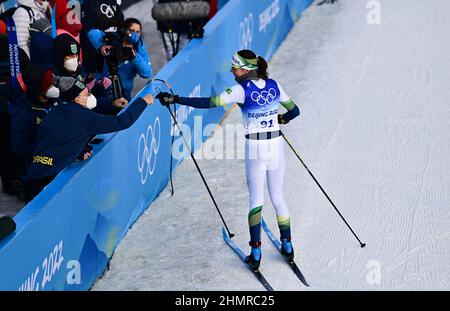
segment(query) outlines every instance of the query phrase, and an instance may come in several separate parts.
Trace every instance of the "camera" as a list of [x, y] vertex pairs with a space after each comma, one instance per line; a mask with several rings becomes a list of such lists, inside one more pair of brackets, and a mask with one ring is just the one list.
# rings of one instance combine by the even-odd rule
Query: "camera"
[[124, 42], [129, 42], [126, 40], [130, 37], [127, 35], [129, 32], [125, 30], [120, 30], [117, 32], [109, 32], [105, 33], [104, 42], [107, 45], [111, 46], [108, 56], [106, 57], [106, 61], [109, 68], [109, 74], [112, 82], [113, 90], [114, 97], [117, 99], [123, 97], [123, 89], [121, 81], [118, 70], [120, 64], [126, 61], [131, 61], [134, 56], [132, 47], [124, 47]]
[[120, 64], [126, 61], [129, 61], [133, 59], [133, 52], [131, 47], [124, 47], [123, 43], [125, 39], [125, 32], [109, 32], [105, 34], [104, 41], [105, 44], [111, 46], [109, 53], [107, 57], [107, 63], [111, 74], [116, 75]]

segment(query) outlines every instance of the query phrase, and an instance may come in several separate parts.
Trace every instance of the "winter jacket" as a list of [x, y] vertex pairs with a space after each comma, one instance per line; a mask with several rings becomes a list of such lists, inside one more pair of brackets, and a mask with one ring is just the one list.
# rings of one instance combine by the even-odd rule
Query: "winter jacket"
[[131, 126], [138, 118], [146, 108], [146, 103], [142, 98], [138, 98], [133, 104], [129, 105], [128, 109], [118, 116], [109, 116], [96, 113], [78, 104], [71, 102], [64, 102], [60, 103], [54, 107], [40, 125], [36, 142], [36, 146], [33, 151], [33, 159], [27, 175], [27, 179], [41, 179], [45, 177], [54, 176], [58, 175], [63, 169], [74, 161], [80, 154], [90, 139], [97, 134], [108, 133], [123, 130]]
[[32, 152], [36, 139], [38, 126], [51, 108], [51, 102], [41, 103], [38, 99], [38, 94], [42, 94], [43, 81], [45, 81], [45, 77], [48, 73], [49, 67], [35, 64], [32, 64], [25, 69], [22, 74], [23, 80], [26, 86], [26, 94], [18, 97], [10, 107], [11, 121], [12, 152], [16, 159], [21, 159], [20, 163], [25, 165], [19, 170], [24, 174], [31, 161]]
[[30, 63], [47, 65], [51, 66], [53, 65], [52, 52], [53, 39], [51, 35], [43, 32], [32, 31], [30, 32], [31, 36], [30, 49]]
[[45, 10], [37, 6], [34, 0], [17, 0], [17, 5], [20, 6], [20, 5], [25, 6], [31, 8], [32, 13], [31, 19], [29, 13], [27, 9], [21, 7], [17, 8], [13, 15], [13, 19], [15, 23], [18, 43], [19, 47], [23, 49], [30, 59], [30, 51], [29, 47], [30, 41], [30, 26], [33, 22], [43, 18], [48, 19], [47, 15]]
[[16, 100], [16, 104], [11, 108], [11, 122], [12, 152], [15, 157], [24, 159], [28, 162], [30, 162], [37, 135], [38, 126], [47, 114], [49, 109], [35, 103], [33, 104], [27, 96], [25, 94]]

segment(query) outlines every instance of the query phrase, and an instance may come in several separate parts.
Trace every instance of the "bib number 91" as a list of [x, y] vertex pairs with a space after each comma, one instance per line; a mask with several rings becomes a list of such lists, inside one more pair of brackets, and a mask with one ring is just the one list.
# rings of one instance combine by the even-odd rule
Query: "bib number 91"
[[272, 119], [268, 121], [263, 121], [260, 123], [260, 127], [263, 128], [270, 128], [274, 126], [273, 121], [273, 119]]

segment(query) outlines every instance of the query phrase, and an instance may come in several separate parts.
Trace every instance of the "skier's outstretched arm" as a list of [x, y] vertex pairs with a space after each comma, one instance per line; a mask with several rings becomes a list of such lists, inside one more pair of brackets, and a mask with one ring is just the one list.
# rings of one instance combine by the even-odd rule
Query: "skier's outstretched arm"
[[218, 95], [210, 97], [181, 97], [177, 95], [171, 95], [170, 93], [162, 92], [156, 96], [160, 101], [162, 105], [168, 105], [176, 103], [187, 106], [204, 109], [219, 107], [224, 106], [231, 104], [238, 103], [243, 103], [245, 100], [245, 93], [241, 85], [235, 85]]

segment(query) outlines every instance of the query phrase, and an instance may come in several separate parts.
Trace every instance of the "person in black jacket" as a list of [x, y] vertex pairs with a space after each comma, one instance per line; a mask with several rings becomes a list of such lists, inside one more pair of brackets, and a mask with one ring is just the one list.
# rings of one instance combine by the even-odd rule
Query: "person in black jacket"
[[83, 59], [82, 63], [86, 70], [90, 73], [103, 72], [104, 56], [99, 53], [93, 46], [88, 38], [88, 34], [91, 30], [96, 29], [107, 32], [116, 32], [121, 23], [124, 21], [124, 15], [121, 6], [121, 0], [90, 0], [88, 1], [84, 1], [81, 8], [82, 10], [82, 19], [83, 29], [81, 33], [81, 39], [83, 54]]
[[25, 192], [26, 204], [30, 201], [67, 166], [81, 155], [81, 159], [85, 160], [91, 155], [85, 148], [90, 139], [97, 134], [108, 133], [123, 130], [131, 126], [138, 118], [149, 104], [153, 104], [153, 98], [150, 94], [138, 99], [121, 114], [117, 116], [99, 114], [92, 111], [96, 104], [96, 98], [89, 93], [84, 83], [72, 77], [61, 77], [58, 83], [60, 91], [60, 101], [49, 113], [39, 127], [36, 145], [33, 151], [33, 160], [28, 171]]
[[81, 58], [80, 60], [81, 49], [80, 44], [69, 34], [64, 33], [57, 36], [54, 40], [52, 50], [53, 63], [55, 68], [55, 73], [59, 76], [68, 76], [75, 77], [79, 76], [82, 72], [80, 64]]
[[23, 80], [26, 86], [26, 94], [19, 97], [11, 107], [11, 144], [14, 161], [14, 168], [16, 172], [16, 176], [24, 177], [32, 160], [32, 152], [34, 147], [39, 125], [52, 107], [54, 103], [59, 96], [59, 89], [53, 85], [54, 81], [53, 73], [48, 66], [37, 64], [31, 64], [24, 69], [22, 74]]
[[[0, 177], [2, 185], [2, 192], [11, 195], [16, 195], [21, 191], [22, 187], [19, 177], [15, 173], [13, 169], [13, 159], [11, 147], [11, 121], [10, 108], [18, 96], [22, 94], [22, 90], [18, 87], [14, 88], [11, 77], [10, 58], [9, 51], [8, 38], [6, 34], [0, 34]], [[28, 63], [28, 56], [23, 50], [19, 48], [16, 55], [19, 57], [20, 68], [22, 69], [26, 67]]]

